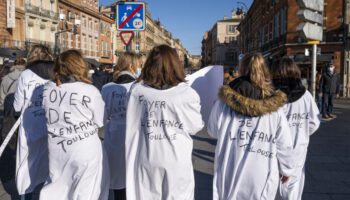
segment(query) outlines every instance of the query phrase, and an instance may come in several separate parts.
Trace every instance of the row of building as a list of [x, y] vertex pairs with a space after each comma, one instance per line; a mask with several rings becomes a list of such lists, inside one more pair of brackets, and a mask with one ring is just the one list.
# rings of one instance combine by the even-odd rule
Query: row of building
[[[168, 44], [177, 50], [182, 61], [193, 58], [183, 46], [180, 40], [173, 38], [171, 33], [165, 29], [159, 20], [153, 20], [150, 11], [146, 5], [147, 10], [146, 19], [147, 27], [145, 31], [139, 31], [134, 33], [134, 38], [128, 46], [125, 46], [120, 37], [120, 31], [117, 30], [115, 21], [117, 16], [116, 3], [106, 6], [99, 6], [98, 0], [5, 0], [1, 0], [0, 13], [0, 49], [3, 53], [10, 52], [14, 49], [28, 49], [30, 45], [39, 43], [49, 45], [55, 52], [61, 52], [71, 48], [80, 49], [86, 58], [95, 60], [102, 63], [115, 64], [120, 54], [126, 51], [133, 51], [145, 55], [156, 45], [163, 44]], [[71, 30], [74, 25], [79, 26], [76, 32], [71, 31], [61, 32], [64, 30]], [[55, 42], [57, 46], [55, 50]], [[57, 35], [57, 40], [54, 36]]]
[[[288, 56], [294, 59], [299, 65], [302, 71], [302, 76], [311, 80], [311, 65], [312, 61], [311, 52], [308, 56], [305, 52], [307, 48], [312, 52], [312, 47], [297, 31], [297, 27], [301, 22], [296, 13], [300, 10], [297, 0], [254, 0], [247, 12], [241, 13], [240, 17], [235, 22], [231, 22], [235, 17], [230, 20], [221, 20], [217, 22], [211, 30], [205, 33], [202, 45], [202, 63], [207, 64], [220, 64], [220, 62], [228, 67], [237, 67], [239, 58], [235, 55], [242, 55], [255, 52], [261, 52], [266, 58], [269, 63], [277, 61], [284, 56]], [[323, 15], [324, 35], [323, 40], [318, 47], [317, 66], [318, 70], [322, 70], [329, 63], [334, 63], [341, 76], [342, 88], [341, 93], [343, 97], [350, 97], [350, 56], [349, 52], [350, 48], [349, 44], [350, 30], [349, 26], [350, 20], [350, 0], [324, 0], [324, 11]], [[235, 39], [233, 43], [223, 43], [223, 37], [228, 37], [232, 26], [234, 25], [238, 35]], [[218, 60], [215, 54], [216, 50], [224, 45], [229, 46], [226, 51], [224, 61]], [[227, 24], [221, 29], [226, 30], [226, 35], [220, 38], [216, 27], [223, 23]]]

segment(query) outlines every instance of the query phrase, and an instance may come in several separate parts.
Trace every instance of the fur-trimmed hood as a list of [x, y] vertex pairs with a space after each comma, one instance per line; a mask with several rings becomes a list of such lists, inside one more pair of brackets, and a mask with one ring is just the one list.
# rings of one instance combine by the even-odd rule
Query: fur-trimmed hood
[[256, 99], [244, 96], [233, 89], [229, 86], [223, 86], [219, 92], [219, 98], [234, 111], [240, 114], [247, 116], [254, 117], [258, 117], [270, 113], [275, 112], [287, 102], [287, 98], [285, 94], [280, 91], [276, 91], [275, 94], [267, 98], [260, 99]]

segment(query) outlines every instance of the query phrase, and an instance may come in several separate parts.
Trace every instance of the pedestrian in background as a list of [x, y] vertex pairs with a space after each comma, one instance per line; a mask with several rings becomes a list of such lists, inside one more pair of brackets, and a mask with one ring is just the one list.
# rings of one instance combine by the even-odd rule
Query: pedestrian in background
[[316, 74], [316, 103], [318, 107], [318, 109], [322, 110], [322, 95], [320, 86], [320, 82], [322, 77], [322, 71], [319, 69]]
[[335, 67], [331, 62], [327, 67], [327, 68], [323, 74], [320, 81], [320, 87], [322, 95], [322, 118], [326, 120], [334, 117], [336, 116], [332, 114], [333, 110], [334, 98], [339, 95], [340, 87], [340, 79], [339, 74], [335, 72]]
[[193, 142], [191, 136], [201, 130], [204, 126], [200, 112], [200, 100], [199, 96], [185, 81], [185, 73], [178, 56], [175, 50], [166, 45], [161, 45], [153, 48], [146, 61], [138, 82], [133, 85], [131, 91], [127, 109], [126, 122], [126, 140], [125, 144], [126, 152], [126, 177], [127, 199], [134, 200], [146, 200], [155, 199], [170, 200], [174, 199], [181, 200], [193, 200], [195, 183], [192, 161], [192, 156]]
[[17, 58], [14, 63], [14, 66], [11, 67], [9, 74], [5, 75], [2, 80], [0, 88], [0, 107], [3, 107], [4, 105], [5, 98], [9, 95], [7, 94], [11, 94], [15, 92], [17, 87], [17, 80], [22, 72], [23, 71], [25, 70], [25, 66], [26, 62], [23, 58]]
[[96, 69], [94, 74], [92, 74], [92, 84], [101, 91], [103, 86], [106, 84], [113, 81], [113, 75], [107, 71], [109, 71], [108, 65], [104, 64], [101, 65], [101, 66]]
[[283, 109], [288, 121], [291, 132], [290, 132], [293, 145], [293, 153], [295, 170], [289, 181], [285, 183], [280, 183], [280, 190], [278, 194], [278, 199], [289, 200], [301, 200], [304, 186], [305, 176], [305, 163], [310, 137], [319, 127], [320, 123], [319, 116], [319, 111], [312, 95], [302, 84], [301, 79], [301, 73], [299, 67], [294, 63], [292, 59], [286, 57], [281, 59], [280, 63], [272, 68], [273, 82], [276, 90], [281, 90], [287, 95], [288, 101], [286, 105], [284, 105]]
[[104, 145], [108, 157], [110, 173], [110, 189], [113, 190], [115, 200], [126, 200], [126, 193], [125, 186], [126, 188], [125, 149], [126, 116], [127, 102], [127, 98], [129, 94], [130, 88], [138, 76], [138, 72], [140, 71], [138, 59], [137, 55], [130, 52], [128, 52], [121, 55], [114, 70], [115, 81], [104, 85], [101, 92], [105, 105], [105, 111], [104, 118], [105, 130]]
[[55, 74], [54, 82], [51, 81], [44, 85], [43, 89], [37, 96], [42, 98], [43, 106], [45, 110], [48, 138], [49, 160], [49, 176], [40, 194], [40, 200], [107, 200], [109, 187], [109, 175], [108, 162], [103, 149], [102, 144], [98, 136], [98, 129], [103, 126], [104, 104], [101, 94], [91, 83], [87, 76], [88, 74], [88, 69], [81, 53], [76, 50], [68, 50], [59, 55], [55, 61], [55, 66], [54, 70]]
[[[13, 104], [14, 102], [14, 94], [16, 90], [17, 86], [17, 81], [21, 73], [25, 68], [25, 60], [22, 58], [17, 58], [14, 63], [14, 66], [11, 67], [10, 73], [3, 77], [0, 88], [0, 105], [4, 111], [2, 124], [0, 139], [0, 144], [1, 144], [9, 132], [19, 116], [14, 110]], [[5, 190], [11, 197], [11, 199], [15, 200], [20, 198], [17, 191], [15, 182], [16, 166], [16, 155], [17, 133], [11, 139], [9, 143], [5, 149], [3, 155], [0, 159], [0, 178]]]
[[293, 161], [291, 157], [292, 142], [288, 123], [282, 108], [286, 101], [286, 95], [280, 91], [274, 91], [269, 71], [261, 54], [246, 54], [241, 62], [239, 71], [240, 77], [236, 79], [228, 85], [221, 88], [219, 94], [219, 99], [215, 104], [211, 112], [208, 123], [208, 132], [210, 136], [217, 139], [215, 154], [213, 190], [213, 200], [235, 199], [240, 200], [270, 200], [275, 198], [278, 187], [279, 180], [281, 174], [283, 177], [283, 181], [287, 181], [293, 170]]
[[32, 195], [37, 195], [39, 192], [48, 175], [47, 138], [47, 130], [45, 122], [45, 116], [41, 114], [43, 110], [40, 102], [36, 103], [33, 103], [32, 96], [34, 90], [41, 85], [45, 84], [48, 80], [52, 78], [53, 58], [50, 49], [43, 45], [35, 45], [31, 47], [28, 55], [26, 69], [21, 74], [18, 80], [18, 85], [15, 94], [14, 104], [13, 105], [16, 112], [21, 112], [20, 121], [21, 119], [21, 124], [19, 128], [16, 158], [16, 182], [18, 191], [20, 195], [25, 195], [26, 199], [37, 198]]

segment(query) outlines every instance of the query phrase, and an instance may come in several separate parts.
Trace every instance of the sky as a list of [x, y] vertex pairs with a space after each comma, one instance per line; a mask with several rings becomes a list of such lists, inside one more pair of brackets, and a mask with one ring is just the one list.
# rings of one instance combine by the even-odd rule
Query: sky
[[[153, 19], [159, 19], [166, 29], [172, 33], [174, 38], [179, 38], [186, 49], [193, 55], [201, 55], [201, 43], [204, 33], [212, 28], [215, 22], [222, 19], [226, 16], [230, 17], [232, 10], [242, 6], [242, 4], [238, 4], [236, 0], [143, 0], [147, 2]], [[100, 0], [100, 5], [107, 5], [116, 1], [117, 0]], [[253, 0], [239, 0], [244, 3], [249, 7]]]

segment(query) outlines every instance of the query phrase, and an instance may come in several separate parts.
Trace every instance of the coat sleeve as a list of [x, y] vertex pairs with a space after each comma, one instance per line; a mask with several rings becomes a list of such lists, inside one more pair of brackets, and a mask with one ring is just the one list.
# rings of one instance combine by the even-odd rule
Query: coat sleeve
[[194, 94], [194, 95], [190, 96], [192, 97], [190, 102], [186, 105], [184, 105], [183, 110], [180, 112], [184, 114], [180, 117], [188, 134], [193, 135], [194, 135], [203, 129], [204, 125], [204, 124], [201, 113], [201, 109], [200, 98], [197, 93], [193, 90]]
[[311, 104], [309, 116], [309, 135], [311, 135], [319, 128], [320, 124], [320, 113], [318, 108], [311, 94], [309, 95]]
[[102, 98], [105, 104], [104, 111], [104, 116], [103, 121], [105, 125], [108, 121], [110, 115], [109, 106], [108, 104], [111, 103], [107, 98], [109, 97], [108, 92], [108, 87], [104, 86], [101, 91]]
[[3, 110], [3, 106], [6, 94], [6, 90], [4, 86], [4, 80], [3, 80], [0, 85], [0, 106]]
[[24, 105], [26, 96], [25, 95], [25, 88], [24, 79], [23, 77], [24, 73], [23, 73], [19, 76], [17, 88], [14, 97], [15, 97], [13, 106], [16, 112], [20, 112], [22, 109]]
[[217, 100], [212, 109], [208, 120], [207, 125], [208, 134], [213, 138], [218, 138], [218, 122], [220, 114], [220, 102], [221, 101]]
[[[100, 93], [98, 92], [99, 93], [95, 95], [93, 99], [93, 120], [96, 125], [100, 128], [104, 126], [104, 112], [105, 104]], [[96, 91], [97, 93], [97, 90]]]
[[336, 94], [338, 95], [340, 92], [340, 77], [338, 73], [337, 75], [336, 88]]
[[284, 175], [285, 176], [289, 176], [293, 174], [294, 170], [292, 150], [293, 149], [292, 144], [293, 146], [290, 130], [287, 119], [286, 118], [282, 111], [280, 109], [279, 114], [279, 121], [276, 136], [277, 155], [277, 159], [279, 163], [279, 168], [280, 174]]

